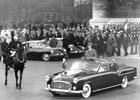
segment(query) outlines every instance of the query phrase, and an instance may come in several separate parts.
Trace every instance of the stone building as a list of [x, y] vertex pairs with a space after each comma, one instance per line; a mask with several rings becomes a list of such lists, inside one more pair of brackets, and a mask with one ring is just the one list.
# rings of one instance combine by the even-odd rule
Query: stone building
[[4, 24], [8, 25], [10, 24], [27, 23], [54, 23], [63, 22], [68, 23], [73, 21], [73, 15], [74, 1], [72, 0], [0, 0], [0, 24]]

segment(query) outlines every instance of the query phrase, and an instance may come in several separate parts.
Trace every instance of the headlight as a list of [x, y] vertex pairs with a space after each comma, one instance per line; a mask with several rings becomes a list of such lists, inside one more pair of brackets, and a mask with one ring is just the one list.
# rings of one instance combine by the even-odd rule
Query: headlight
[[52, 49], [51, 51], [52, 55], [54, 52]]
[[46, 81], [49, 81], [50, 77], [47, 75], [45, 78]]
[[78, 81], [77, 77], [76, 79], [75, 77], [73, 80], [73, 84], [74, 82], [76, 84]]

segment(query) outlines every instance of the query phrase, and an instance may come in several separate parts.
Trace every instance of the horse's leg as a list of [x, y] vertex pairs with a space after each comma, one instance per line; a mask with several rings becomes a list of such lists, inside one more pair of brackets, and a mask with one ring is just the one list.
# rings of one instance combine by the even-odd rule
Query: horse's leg
[[16, 88], [18, 88], [18, 71], [19, 70], [15, 69], [15, 73], [16, 83]]
[[5, 85], [7, 85], [7, 81], [8, 71], [8, 65], [5, 65]]
[[19, 89], [22, 89], [21, 85], [22, 79], [23, 69], [20, 69], [20, 78]]

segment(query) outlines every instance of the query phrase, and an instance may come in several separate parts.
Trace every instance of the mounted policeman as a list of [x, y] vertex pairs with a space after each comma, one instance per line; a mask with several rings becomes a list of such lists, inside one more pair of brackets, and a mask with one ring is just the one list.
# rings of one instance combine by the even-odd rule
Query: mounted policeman
[[[25, 67], [24, 68], [26, 61], [26, 53], [22, 44], [19, 40], [18, 38], [14, 33], [14, 31], [11, 31], [11, 40], [9, 44], [6, 42], [6, 39], [4, 39], [1, 46], [2, 46], [3, 58], [4, 58], [5, 70], [5, 85], [7, 85], [7, 81], [8, 71], [11, 66], [13, 69], [14, 69], [16, 81], [16, 88], [21, 89], [21, 84], [23, 71]], [[18, 84], [18, 81], [18, 72], [20, 72], [20, 80]]]

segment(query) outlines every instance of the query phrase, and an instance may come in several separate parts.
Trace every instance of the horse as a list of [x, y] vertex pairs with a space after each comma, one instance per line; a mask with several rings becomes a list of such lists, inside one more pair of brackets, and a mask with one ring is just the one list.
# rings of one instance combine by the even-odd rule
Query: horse
[[[24, 50], [26, 50], [24, 45], [22, 43], [20, 47], [18, 50], [13, 50], [13, 57], [11, 57], [8, 55], [6, 56], [5, 61], [5, 85], [7, 85], [7, 81], [8, 71], [10, 68], [13, 68], [15, 73], [16, 84], [16, 88], [18, 89], [22, 89], [21, 84], [23, 71], [25, 67], [26, 59], [26, 51]], [[18, 79], [18, 72], [20, 72], [20, 79], [18, 83], [18, 81], [19, 77]]]

